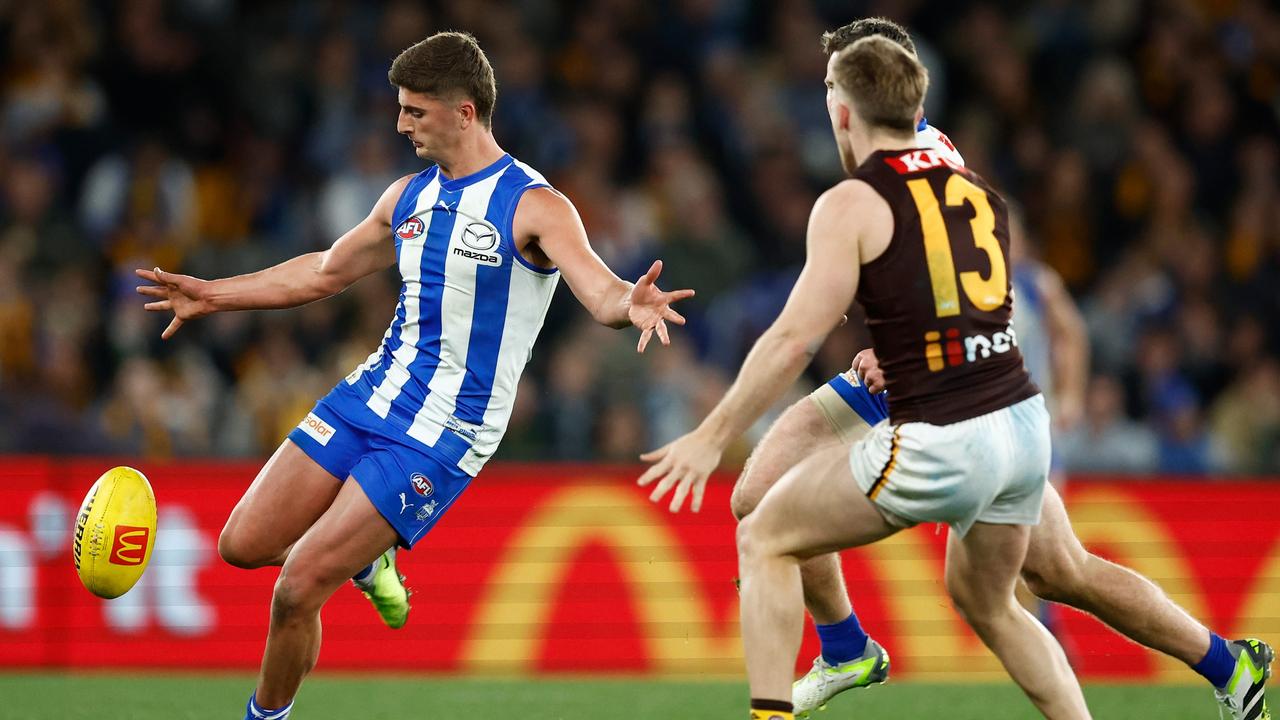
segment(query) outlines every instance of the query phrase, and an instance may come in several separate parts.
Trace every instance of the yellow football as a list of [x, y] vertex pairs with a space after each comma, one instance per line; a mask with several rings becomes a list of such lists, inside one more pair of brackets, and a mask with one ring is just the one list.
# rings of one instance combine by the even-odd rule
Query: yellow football
[[80, 580], [89, 591], [102, 598], [115, 598], [129, 591], [140, 578], [149, 561], [155, 540], [157, 513], [154, 495], [149, 482], [143, 474], [132, 468], [122, 466], [110, 469], [100, 477], [88, 491], [77, 516], [73, 545], [73, 557]]

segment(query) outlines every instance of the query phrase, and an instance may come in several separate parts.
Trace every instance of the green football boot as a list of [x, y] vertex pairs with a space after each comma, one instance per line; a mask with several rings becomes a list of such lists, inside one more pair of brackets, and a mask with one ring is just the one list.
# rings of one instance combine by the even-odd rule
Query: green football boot
[[395, 560], [396, 548], [392, 547], [379, 558], [377, 567], [372, 576], [363, 581], [352, 580], [354, 585], [369, 599], [383, 621], [389, 628], [396, 629], [403, 627], [406, 622], [410, 608], [409, 599], [411, 592], [404, 585], [404, 576], [398, 573]]
[[872, 639], [868, 638], [863, 656], [837, 666], [829, 665], [821, 655], [814, 661], [812, 669], [793, 684], [793, 694], [792, 701], [796, 718], [807, 718], [813, 710], [825, 708], [827, 702], [836, 695], [850, 689], [865, 687], [887, 681], [890, 667], [890, 657], [883, 647]]
[[1216, 698], [1230, 713], [1233, 720], [1271, 720], [1271, 715], [1265, 701], [1264, 686], [1271, 673], [1270, 666], [1275, 656], [1273, 649], [1261, 640], [1251, 638], [1229, 642], [1227, 647], [1236, 660], [1235, 670], [1225, 687], [1215, 691]]

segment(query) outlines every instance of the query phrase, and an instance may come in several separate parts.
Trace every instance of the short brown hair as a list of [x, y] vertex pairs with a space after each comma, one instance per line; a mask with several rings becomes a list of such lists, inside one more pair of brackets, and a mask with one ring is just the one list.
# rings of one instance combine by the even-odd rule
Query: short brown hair
[[453, 99], [461, 95], [471, 99], [475, 104], [477, 115], [485, 127], [490, 127], [496, 99], [496, 84], [491, 64], [473, 35], [464, 32], [448, 31], [434, 34], [402, 51], [394, 60], [388, 73], [388, 80], [394, 86], [436, 97]]
[[825, 54], [829, 56], [838, 52], [864, 37], [880, 36], [896, 42], [913, 55], [917, 54], [915, 45], [906, 29], [889, 19], [880, 17], [872, 17], [857, 20], [835, 30], [826, 32], [821, 36], [822, 47]]
[[858, 40], [841, 52], [833, 68], [834, 84], [852, 99], [859, 116], [870, 125], [908, 132], [915, 129], [914, 115], [922, 105], [928, 85], [928, 74], [922, 64], [902, 46], [884, 37], [872, 36]]

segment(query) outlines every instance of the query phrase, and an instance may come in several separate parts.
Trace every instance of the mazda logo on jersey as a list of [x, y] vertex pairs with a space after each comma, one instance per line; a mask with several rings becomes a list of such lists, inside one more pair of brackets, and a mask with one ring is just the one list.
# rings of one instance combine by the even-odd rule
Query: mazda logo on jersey
[[494, 248], [498, 242], [498, 235], [496, 230], [493, 226], [483, 222], [470, 222], [463, 230], [461, 236], [462, 242], [471, 249], [479, 251], [488, 251]]
[[425, 224], [420, 218], [415, 216], [406, 220], [398, 226], [395, 232], [396, 236], [404, 240], [410, 240], [415, 239], [421, 236], [425, 230]]
[[424, 475], [420, 473], [414, 473], [410, 479], [411, 484], [416, 493], [423, 497], [430, 497], [434, 491], [433, 483]]

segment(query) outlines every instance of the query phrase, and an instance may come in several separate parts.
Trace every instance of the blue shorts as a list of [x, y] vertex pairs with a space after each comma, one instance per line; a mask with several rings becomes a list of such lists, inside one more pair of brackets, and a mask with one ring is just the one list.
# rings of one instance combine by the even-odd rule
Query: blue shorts
[[879, 422], [889, 417], [886, 391], [874, 395], [861, 383], [842, 372], [827, 383], [869, 426], [874, 426]]
[[[410, 548], [427, 533], [469, 485], [472, 476], [437, 456], [431, 449], [393, 427], [362, 404], [350, 402], [344, 382], [318, 402], [288, 438], [320, 466], [339, 480], [354, 477], [373, 505], [398, 533], [400, 546]], [[336, 412], [334, 407], [343, 407], [344, 413]]]

